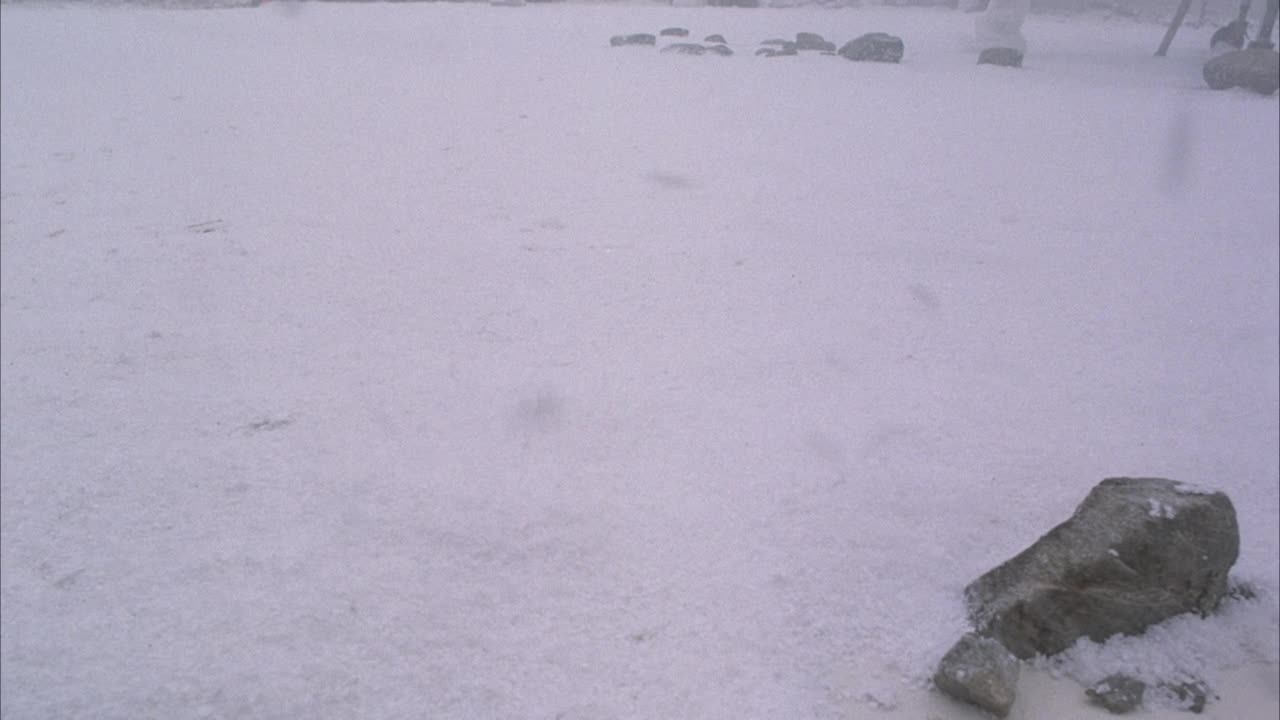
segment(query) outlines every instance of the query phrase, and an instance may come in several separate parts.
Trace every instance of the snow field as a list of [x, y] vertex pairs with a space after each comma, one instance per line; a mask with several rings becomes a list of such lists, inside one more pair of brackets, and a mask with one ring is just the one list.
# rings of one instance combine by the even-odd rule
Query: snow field
[[[1240, 575], [1264, 597], [1207, 623], [1164, 627], [1153, 641], [1080, 648], [1069, 671], [1081, 677], [1126, 662], [1208, 673], [1277, 658], [1280, 276], [1276, 99], [1202, 90], [1199, 71], [1212, 29], [1184, 30], [1169, 59], [1151, 59], [1159, 27], [1032, 17], [1025, 71], [974, 67], [969, 17], [942, 11], [539, 6], [270, 4], [259, 9], [176, 12], [6, 6], [0, 9], [2, 512], [2, 713], [7, 717], [858, 718], [905, 699], [964, 627], [960, 588], [1061, 521], [1102, 477], [1157, 474], [1228, 491], [1241, 517]], [[752, 58], [758, 40], [814, 30], [839, 43], [873, 29], [902, 35], [908, 50], [903, 66], [862, 66], [831, 57]], [[736, 56], [688, 58], [608, 45], [610, 35], [672, 26], [727, 35]]]

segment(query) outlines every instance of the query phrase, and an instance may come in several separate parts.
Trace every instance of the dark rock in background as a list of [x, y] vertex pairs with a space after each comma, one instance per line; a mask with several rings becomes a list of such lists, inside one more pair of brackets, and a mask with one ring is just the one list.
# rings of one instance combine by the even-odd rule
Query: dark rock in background
[[671, 53], [693, 55], [702, 55], [707, 52], [707, 48], [699, 44], [691, 43], [676, 43], [664, 47], [660, 52], [667, 53]]
[[1244, 87], [1264, 95], [1274, 94], [1280, 87], [1280, 54], [1271, 49], [1261, 48], [1251, 48], [1243, 50], [1229, 52], [1214, 58], [1204, 65], [1203, 76], [1210, 89], [1222, 90], [1234, 87]]
[[656, 45], [656, 37], [650, 34], [641, 34], [621, 35], [612, 37], [610, 41], [611, 46], [640, 45]]
[[901, 38], [883, 33], [869, 33], [850, 41], [839, 49], [838, 54], [853, 61], [863, 61], [897, 63], [901, 61], [904, 54], [904, 44]]
[[1023, 59], [1023, 55], [1022, 51], [1012, 48], [997, 47], [984, 49], [980, 54], [978, 60], [979, 65], [987, 64], [1008, 67], [1018, 68], [1022, 66]]

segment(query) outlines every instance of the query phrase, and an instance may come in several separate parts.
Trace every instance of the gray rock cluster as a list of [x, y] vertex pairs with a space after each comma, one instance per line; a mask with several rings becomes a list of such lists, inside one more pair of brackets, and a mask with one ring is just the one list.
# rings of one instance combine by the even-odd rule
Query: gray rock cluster
[[1265, 95], [1270, 95], [1280, 89], [1280, 53], [1268, 48], [1251, 48], [1226, 53], [1214, 58], [1204, 65], [1203, 76], [1208, 86], [1215, 90], [1224, 90], [1236, 87], [1243, 87]]
[[[794, 56], [804, 52], [816, 52], [826, 55], [841, 55], [851, 60], [896, 63], [901, 61], [904, 53], [903, 39], [884, 33], [868, 33], [848, 43], [837, 52], [835, 43], [828, 41], [819, 34], [810, 32], [798, 32], [793, 40], [774, 38], [762, 41], [754, 55], [766, 57]], [[695, 55], [713, 54], [727, 56], [734, 54], [724, 36], [719, 34], [712, 34], [705, 37], [702, 44], [686, 42], [673, 43], [662, 48], [663, 53]], [[689, 36], [689, 30], [679, 27], [671, 27], [661, 30], [656, 36], [645, 33], [613, 36], [610, 41], [611, 46], [654, 45], [659, 37], [685, 38]]]
[[[1018, 659], [1055, 655], [1084, 637], [1100, 642], [1116, 634], [1139, 635], [1151, 626], [1183, 612], [1207, 616], [1228, 592], [1227, 577], [1240, 549], [1235, 510], [1227, 495], [1160, 478], [1111, 478], [1096, 485], [1070, 518], [1047, 533], [1027, 549], [974, 581], [965, 590], [968, 612], [977, 634], [961, 640], [940, 666], [935, 682], [941, 691], [1001, 716], [1009, 710], [1002, 699], [1017, 681], [998, 687], [990, 678], [1008, 678], [990, 645], [981, 655], [972, 650], [979, 638]], [[1132, 683], [1112, 678], [1090, 690], [1090, 698], [1107, 708], [1141, 704], [1143, 694]], [[1209, 693], [1199, 683], [1160, 686], [1162, 690], [1187, 698], [1187, 707], [1203, 706]]]

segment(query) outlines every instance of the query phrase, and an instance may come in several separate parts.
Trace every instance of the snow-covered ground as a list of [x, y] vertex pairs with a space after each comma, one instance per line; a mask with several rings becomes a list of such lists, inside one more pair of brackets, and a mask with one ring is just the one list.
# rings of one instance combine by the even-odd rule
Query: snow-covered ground
[[[1199, 74], [1212, 28], [1185, 28], [1167, 59], [1153, 59], [1159, 25], [1032, 17], [1025, 70], [975, 66], [971, 15], [917, 8], [750, 10], [640, 6], [266, 5], [258, 9], [186, 11], [5, 6], [0, 12], [2, 246], [2, 603], [0, 711], [5, 718], [853, 718], [928, 701], [932, 717], [970, 717], [921, 689], [935, 662], [965, 626], [960, 589], [1065, 518], [1099, 479], [1128, 474], [1167, 476], [1228, 491], [1243, 532], [1237, 575], [1263, 594], [1207, 622], [1172, 622], [1142, 641], [1079, 647], [1065, 669], [1081, 677], [1126, 665], [1251, 679], [1257, 695], [1222, 702], [1275, 718], [1280, 586], [1280, 229], [1276, 98], [1204, 89]], [[759, 40], [813, 30], [839, 43], [873, 29], [902, 35], [908, 51], [902, 66], [862, 65], [831, 57], [754, 58]], [[609, 36], [671, 26], [728, 36], [734, 57], [685, 57], [607, 45]], [[1014, 718], [1047, 718], [1035, 692], [1022, 693]], [[1070, 714], [1092, 716], [1073, 690]]]

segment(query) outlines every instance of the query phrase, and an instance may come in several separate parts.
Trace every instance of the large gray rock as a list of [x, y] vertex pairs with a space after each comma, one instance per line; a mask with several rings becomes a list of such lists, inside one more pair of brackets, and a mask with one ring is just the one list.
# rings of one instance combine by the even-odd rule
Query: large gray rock
[[848, 42], [838, 50], [838, 54], [850, 60], [895, 63], [900, 62], [904, 54], [904, 44], [901, 38], [884, 33], [877, 32], [865, 34]]
[[1280, 89], [1280, 55], [1274, 50], [1263, 48], [1252, 48], [1227, 53], [1214, 58], [1204, 65], [1203, 76], [1210, 89], [1222, 90], [1234, 87], [1244, 87], [1264, 95], [1270, 95]]
[[1016, 687], [1020, 670], [1018, 660], [996, 641], [969, 633], [962, 637], [941, 660], [933, 679], [935, 685], [939, 690], [956, 699], [976, 706], [1003, 718], [1007, 715], [1016, 698]]
[[1098, 483], [1068, 520], [1052, 529], [1029, 548], [970, 584], [965, 591], [970, 617], [980, 634], [995, 638], [1019, 658], [1057, 654], [1083, 636], [1100, 642], [1115, 634], [1139, 635], [1149, 626], [1179, 614], [1193, 612], [1203, 616], [1214, 610], [1227, 591], [1227, 575], [1238, 556], [1239, 536], [1234, 506], [1225, 494], [1157, 478], [1111, 478]]

